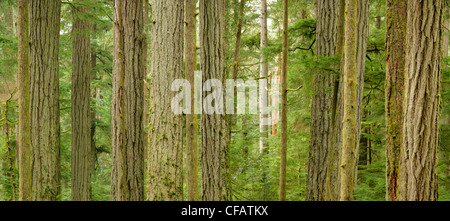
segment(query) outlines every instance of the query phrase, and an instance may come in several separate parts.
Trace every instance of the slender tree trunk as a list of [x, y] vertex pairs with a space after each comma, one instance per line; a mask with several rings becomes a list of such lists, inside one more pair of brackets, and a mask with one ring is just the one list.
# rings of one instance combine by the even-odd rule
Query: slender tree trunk
[[150, 100], [150, 114], [151, 114], [149, 135], [148, 184], [148, 189], [147, 196], [149, 200], [183, 200], [183, 166], [182, 133], [183, 121], [182, 116], [172, 112], [171, 105], [171, 101], [175, 94], [170, 87], [175, 79], [182, 79], [183, 65], [183, 59], [184, 1], [173, 1], [159, 0], [153, 2], [152, 9], [153, 20], [152, 51], [152, 60]]
[[30, 110], [32, 159], [32, 200], [58, 200], [61, 192], [60, 144], [59, 93], [59, 42], [60, 20], [60, 1], [49, 0], [29, 1], [30, 58], [29, 62], [31, 79], [30, 82], [31, 106]]
[[91, 67], [90, 52], [90, 35], [89, 37], [90, 25], [88, 20], [82, 18], [88, 9], [84, 7], [72, 7], [74, 19], [72, 31], [73, 47], [72, 60], [73, 64], [72, 83], [72, 103], [71, 107], [72, 131], [72, 152], [71, 156], [72, 178], [72, 201], [89, 201], [91, 198], [91, 169], [90, 165], [91, 157], [90, 117], [90, 73]]
[[288, 0], [283, 0], [283, 24], [282, 55], [281, 78], [281, 104], [280, 135], [281, 139], [280, 154], [280, 168], [279, 191], [279, 201], [286, 201], [286, 171], [287, 149], [287, 76], [288, 42]]
[[348, 201], [353, 199], [353, 182], [355, 158], [356, 124], [356, 114], [357, 96], [356, 92], [357, 82], [357, 11], [357, 0], [347, 0], [346, 3], [345, 38], [344, 53], [345, 53], [344, 62], [343, 87], [343, 117], [342, 140], [342, 152], [340, 170], [340, 201]]
[[[333, 148], [328, 162], [327, 189], [327, 194], [331, 200], [339, 200], [341, 193], [341, 165], [343, 165], [342, 159], [344, 114], [344, 83], [345, 57], [346, 55], [344, 42], [339, 43], [339, 39], [337, 45], [342, 47], [341, 73], [339, 77], [339, 81], [335, 84], [336, 89], [333, 93], [333, 106], [334, 106], [332, 115], [334, 115], [332, 124], [333, 126], [333, 133], [332, 144]], [[353, 128], [355, 135], [355, 146], [352, 157], [354, 160], [353, 167], [353, 185], [356, 184], [357, 166], [359, 151], [359, 145], [361, 130], [362, 106], [362, 102], [364, 83], [364, 75], [368, 33], [369, 29], [368, 19], [369, 13], [369, 0], [361, 0], [357, 2], [357, 11], [356, 56], [356, 81], [352, 83], [356, 84], [356, 97], [355, 116], [356, 120]], [[344, 41], [348, 34], [343, 28], [345, 36], [342, 36]], [[338, 39], [340, 38], [340, 34], [338, 34]], [[345, 10], [340, 9], [341, 12]]]
[[29, 43], [28, 8], [28, 0], [18, 0], [17, 8], [18, 6], [18, 74], [19, 96], [19, 131], [18, 135], [19, 165], [19, 200], [24, 201], [31, 201], [31, 158], [30, 117], [30, 83], [29, 60], [29, 52], [30, 48]]
[[[91, 161], [90, 165], [91, 169], [91, 175], [92, 177], [95, 173], [95, 167], [97, 159], [95, 134], [97, 125], [97, 120], [99, 119], [96, 108], [91, 107], [90, 118], [90, 128], [91, 144], [91, 148], [90, 152], [91, 156]], [[91, 48], [91, 64], [90, 62], [91, 68], [91, 76], [90, 80], [91, 82], [98, 79], [97, 78], [96, 63], [97, 59], [96, 57], [97, 55], [96, 46], [92, 44], [90, 50]], [[98, 88], [94, 87], [91, 91], [91, 98], [96, 99], [99, 97], [100, 93]], [[94, 40], [95, 36], [96, 28], [96, 24], [92, 24], [92, 31], [91, 36]], [[93, 101], [94, 105], [93, 106], [97, 107], [98, 105], [96, 100]]]
[[143, 0], [114, 0], [114, 52], [113, 81], [113, 120], [112, 125], [113, 131], [112, 138], [112, 161], [111, 200], [135, 201], [144, 200], [144, 150], [143, 111], [144, 93], [143, 89], [144, 77], [144, 62], [143, 51], [145, 39], [143, 32]]
[[[324, 195], [326, 188], [326, 181], [328, 154], [331, 150], [332, 126], [332, 114], [333, 90], [335, 79], [335, 74], [328, 72], [321, 72], [314, 75], [313, 98], [311, 112], [311, 133], [309, 155], [307, 193], [306, 198], [310, 201], [314, 201], [325, 200], [327, 196]], [[316, 55], [320, 61], [320, 57], [334, 57], [336, 50], [337, 33], [339, 14], [339, 0], [328, 1], [316, 0], [315, 2], [317, 19], [316, 32]]]
[[400, 158], [402, 135], [403, 113], [403, 105], [405, 70], [405, 57], [406, 35], [407, 11], [407, 5], [406, 1], [387, 0], [386, 5], [386, 55], [386, 73], [385, 96], [385, 110], [387, 131], [386, 138], [386, 200], [397, 201]]
[[437, 153], [439, 142], [440, 94], [440, 77], [442, 66], [442, 45], [443, 1], [439, 0], [408, 1], [407, 16], [406, 52], [403, 111], [404, 116], [402, 128], [402, 143], [400, 151], [400, 173], [398, 183], [398, 200], [419, 201], [434, 201], [438, 199], [438, 176], [437, 169], [438, 164]]
[[[202, 171], [202, 200], [207, 201], [218, 201], [231, 200], [231, 189], [229, 177], [229, 162], [227, 144], [227, 126], [225, 115], [209, 109], [210, 107], [204, 105], [203, 110], [201, 129], [202, 133], [201, 167]], [[200, 58], [203, 75], [202, 82], [204, 83], [210, 79], [217, 79], [223, 84], [225, 80], [225, 27], [225, 0], [218, 0], [214, 1], [206, 0], [200, 0]], [[209, 95], [205, 92], [203, 92], [203, 100]], [[220, 106], [221, 101], [215, 103]], [[224, 101], [223, 97], [218, 99]], [[204, 114], [209, 112], [214, 114]]]
[[261, 4], [260, 11], [261, 15], [260, 20], [260, 33], [261, 31], [260, 38], [261, 55], [260, 62], [260, 76], [259, 85], [260, 91], [259, 89], [260, 95], [259, 101], [260, 113], [259, 117], [260, 131], [260, 153], [264, 152], [268, 145], [265, 140], [268, 136], [268, 127], [269, 123], [267, 106], [268, 104], [268, 93], [266, 89], [267, 87], [268, 66], [268, 62], [263, 53], [265, 49], [268, 45], [267, 22], [267, 4], [266, 0], [261, 0]]
[[[197, 116], [194, 112], [194, 105], [191, 105], [191, 114], [186, 114], [186, 141], [187, 163], [186, 161], [187, 169], [187, 197], [188, 201], [198, 201], [198, 129]], [[194, 104], [195, 100], [195, 77], [194, 73], [197, 65], [196, 40], [196, 6], [197, 0], [185, 0], [185, 60], [186, 58], [185, 65], [186, 78], [189, 82], [191, 86], [191, 91], [189, 92], [191, 96], [190, 104]]]

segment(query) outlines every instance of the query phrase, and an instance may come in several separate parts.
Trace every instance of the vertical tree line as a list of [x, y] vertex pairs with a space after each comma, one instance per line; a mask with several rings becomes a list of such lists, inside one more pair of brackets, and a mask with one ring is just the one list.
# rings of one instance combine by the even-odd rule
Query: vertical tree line
[[[7, 24], [17, 36], [17, 87], [18, 91], [17, 160], [12, 147], [13, 125], [10, 108], [14, 93], [10, 92], [0, 119], [4, 128], [7, 159], [9, 179], [12, 197], [24, 201], [54, 201], [63, 199], [63, 188], [70, 188], [70, 199], [74, 201], [89, 201], [94, 199], [96, 161], [99, 151], [109, 152], [108, 171], [109, 199], [113, 201], [225, 201], [240, 197], [239, 190], [256, 192], [270, 182], [273, 198], [283, 201], [292, 199], [290, 183], [295, 182], [305, 187], [299, 195], [309, 201], [353, 201], [366, 165], [366, 147], [372, 145], [373, 134], [382, 134], [383, 158], [384, 199], [388, 201], [438, 201], [440, 130], [444, 87], [441, 79], [445, 72], [445, 60], [448, 50], [448, 36], [444, 36], [445, 0], [406, 1], [386, 0], [385, 27], [382, 43], [368, 40], [382, 30], [382, 16], [379, 9], [374, 20], [369, 16], [371, 8], [369, 0], [314, 0], [314, 4], [285, 0], [269, 1], [236, 0], [229, 4], [224, 0], [115, 0], [108, 4], [112, 17], [105, 12], [107, 22], [97, 21], [101, 3], [89, 0], [58, 1], [52, 0], [17, 0], [17, 20], [13, 19]], [[259, 79], [259, 112], [253, 117], [235, 117], [225, 111], [226, 93], [231, 85], [226, 84], [229, 74], [236, 83], [238, 76], [250, 80]], [[293, 83], [309, 85], [310, 106], [298, 111], [293, 103], [304, 103], [303, 97], [287, 96], [296, 91], [287, 87]], [[109, 78], [111, 100], [106, 111], [101, 109], [100, 70]], [[112, 27], [111, 47], [97, 45], [95, 33]], [[382, 85], [380, 111], [371, 109], [372, 86], [377, 83]], [[106, 147], [97, 146], [97, 130], [107, 130]], [[61, 46], [62, 27], [69, 31], [70, 49]], [[385, 124], [365, 123], [376, 111], [380, 112]], [[290, 139], [307, 142], [308, 150], [298, 150], [298, 159], [289, 151], [301, 146]], [[371, 51], [378, 51], [383, 61], [377, 68], [371, 56]], [[182, 110], [174, 110], [174, 98], [183, 95]], [[15, 18], [15, 10], [0, 10], [0, 17]], [[383, 77], [380, 82], [364, 81], [375, 73]], [[64, 3], [71, 12], [69, 19], [60, 13]], [[279, 119], [277, 111], [267, 107], [269, 103], [280, 104]], [[308, 135], [291, 136], [294, 132], [305, 128]], [[18, 195], [15, 186], [15, 162], [18, 168]], [[279, 101], [268, 96], [268, 92], [281, 94]], [[273, 77], [279, 79], [280, 86], [268, 84]], [[276, 27], [279, 37], [272, 37], [271, 27]], [[231, 163], [237, 153], [243, 162]], [[313, 10], [316, 18], [308, 18], [307, 12]], [[235, 15], [233, 22], [227, 22], [227, 15]], [[309, 48], [297, 46], [312, 41]], [[307, 74], [295, 74], [299, 70], [309, 70]], [[201, 91], [200, 101], [196, 97], [198, 87]], [[0, 44], [9, 40], [1, 35]], [[267, 159], [272, 160], [269, 166], [263, 165]], [[68, 58], [61, 62], [61, 52]], [[151, 33], [147, 36], [146, 27], [151, 27]], [[64, 69], [68, 60], [70, 71]], [[71, 83], [61, 85], [60, 79]], [[291, 169], [294, 163], [299, 172]], [[374, 33], [368, 27], [374, 24]], [[71, 175], [61, 173], [68, 169]], [[279, 63], [279, 68], [269, 68]], [[196, 114], [199, 103], [201, 112]], [[305, 171], [306, 181], [301, 180]], [[201, 80], [195, 79], [200, 72]], [[257, 174], [261, 177], [244, 176]], [[105, 126], [100, 119], [108, 121]]]

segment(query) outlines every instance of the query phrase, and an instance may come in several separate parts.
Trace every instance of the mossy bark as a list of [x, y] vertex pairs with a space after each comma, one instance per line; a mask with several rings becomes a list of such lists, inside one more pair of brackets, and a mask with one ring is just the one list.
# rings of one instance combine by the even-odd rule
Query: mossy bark
[[385, 95], [385, 110], [387, 131], [386, 136], [386, 200], [397, 201], [398, 188], [400, 153], [402, 138], [403, 110], [404, 81], [405, 69], [406, 26], [407, 10], [406, 1], [394, 0], [388, 0], [386, 6], [386, 72]]
[[19, 131], [18, 135], [19, 169], [19, 200], [24, 201], [31, 201], [31, 157], [30, 116], [30, 83], [29, 60], [29, 38], [28, 5], [28, 0], [19, 0], [17, 5], [18, 11], [18, 76], [19, 98]]
[[[191, 114], [186, 114], [186, 148], [187, 192], [187, 199], [190, 201], [198, 201], [198, 129], [197, 116], [194, 112], [194, 105], [191, 105]], [[194, 74], [197, 65], [196, 40], [196, 0], [185, 0], [185, 60], [186, 58], [185, 65], [186, 79], [191, 83], [191, 92], [187, 92], [191, 94], [191, 104], [194, 104], [195, 100], [195, 79]]]

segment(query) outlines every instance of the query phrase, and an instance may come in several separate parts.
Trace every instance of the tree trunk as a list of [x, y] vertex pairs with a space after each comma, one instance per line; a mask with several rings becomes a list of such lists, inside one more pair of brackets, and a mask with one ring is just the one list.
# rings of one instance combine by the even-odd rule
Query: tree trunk
[[[229, 172], [229, 162], [227, 144], [227, 126], [225, 115], [209, 109], [210, 107], [204, 105], [201, 123], [202, 139], [201, 161], [202, 177], [202, 200], [207, 201], [216, 201], [231, 200], [231, 194]], [[226, 58], [225, 53], [225, 0], [218, 0], [214, 1], [206, 0], [200, 0], [200, 53], [201, 66], [203, 73], [202, 84], [211, 79], [217, 79], [223, 84], [225, 80], [225, 62]], [[204, 92], [202, 96], [203, 100], [209, 95]], [[222, 98], [218, 98], [220, 102], [224, 100], [223, 96]], [[206, 112], [213, 114], [204, 114]]]
[[344, 59], [343, 86], [343, 115], [342, 138], [342, 152], [340, 170], [340, 201], [347, 201], [352, 200], [353, 194], [353, 182], [355, 158], [356, 126], [356, 114], [357, 96], [356, 92], [357, 84], [357, 31], [357, 14], [358, 4], [357, 0], [346, 0], [346, 7], [345, 30]]
[[386, 73], [385, 96], [385, 111], [387, 132], [386, 137], [386, 200], [397, 201], [400, 158], [402, 135], [403, 111], [404, 82], [405, 74], [405, 57], [406, 35], [407, 9], [407, 5], [405, 1], [387, 0], [386, 9], [386, 19], [387, 23], [386, 28]]
[[[95, 167], [97, 159], [96, 148], [95, 131], [96, 133], [97, 122], [100, 118], [97, 113], [97, 109], [91, 107], [90, 124], [91, 148], [90, 153], [91, 157], [91, 161], [90, 165], [91, 169], [91, 175], [92, 177], [95, 173]], [[91, 82], [95, 80], [97, 80], [96, 62], [97, 57], [96, 59], [97, 54], [96, 47], [95, 45], [91, 45], [90, 50], [91, 48], [91, 64], [90, 62], [91, 68], [91, 76], [90, 80]], [[91, 91], [91, 98], [96, 99], [100, 97], [100, 93], [98, 88], [94, 87]], [[91, 37], [95, 40], [96, 24], [92, 24], [92, 30]], [[94, 107], [98, 107], [97, 101], [95, 99], [94, 101]]]
[[112, 163], [111, 200], [135, 201], [144, 200], [144, 177], [143, 112], [144, 93], [143, 89], [144, 77], [144, 65], [143, 52], [145, 37], [143, 34], [143, 0], [129, 1], [131, 0], [114, 0], [114, 54], [113, 77], [113, 112], [112, 116], [113, 120], [112, 125], [113, 131], [112, 138]]
[[[307, 191], [306, 200], [313, 201], [325, 200], [327, 166], [328, 154], [331, 150], [332, 125], [331, 119], [333, 96], [333, 90], [335, 79], [335, 74], [328, 72], [321, 72], [314, 75], [313, 96], [311, 111], [311, 133], [309, 152], [308, 177]], [[315, 3], [317, 20], [316, 31], [316, 55], [320, 61], [320, 57], [334, 57], [336, 50], [336, 45], [339, 14], [339, 0], [327, 1], [316, 0]]]
[[28, 10], [28, 0], [18, 0], [18, 74], [19, 96], [19, 131], [18, 135], [19, 165], [19, 200], [24, 201], [31, 201], [31, 159], [30, 116], [30, 83], [29, 60], [29, 52], [30, 48], [29, 41]]
[[260, 127], [259, 125], [260, 131], [260, 153], [263, 153], [268, 146], [267, 142], [265, 140], [268, 136], [268, 127], [269, 123], [267, 106], [268, 104], [268, 93], [266, 89], [267, 87], [268, 65], [267, 59], [264, 55], [264, 49], [268, 46], [267, 11], [267, 4], [266, 0], [261, 0], [261, 4], [260, 11], [261, 15], [260, 20], [260, 30], [261, 34], [260, 41], [261, 52], [260, 65], [260, 71], [259, 90], [260, 94], [259, 103], [260, 110], [259, 121]]
[[31, 121], [32, 173], [32, 200], [58, 200], [61, 192], [60, 181], [61, 177], [60, 158], [60, 144], [59, 81], [59, 42], [60, 20], [60, 1], [48, 0], [30, 1], [29, 6], [30, 66], [30, 73], [31, 77], [30, 84], [31, 104], [30, 112], [31, 116], [30, 123]]
[[287, 78], [288, 40], [288, 0], [283, 0], [283, 27], [282, 50], [282, 57], [281, 76], [280, 80], [281, 84], [281, 88], [280, 95], [281, 93], [281, 98], [280, 135], [281, 139], [280, 152], [280, 168], [279, 191], [279, 201], [286, 201], [286, 171], [287, 149]]
[[150, 201], [159, 200], [170, 201], [183, 199], [183, 172], [182, 127], [183, 127], [182, 116], [172, 112], [171, 105], [171, 101], [175, 94], [170, 87], [173, 81], [177, 79], [182, 79], [183, 67], [183, 54], [184, 6], [183, 1], [174, 1], [158, 0], [153, 2], [152, 9], [153, 22], [152, 49], [152, 60], [150, 100], [150, 129], [149, 129], [148, 190], [147, 196]]
[[[198, 129], [197, 116], [194, 112], [194, 105], [191, 105], [191, 114], [186, 114], [186, 141], [187, 163], [186, 161], [187, 169], [187, 197], [188, 201], [198, 201]], [[191, 94], [191, 104], [194, 104], [195, 100], [195, 92], [194, 88], [196, 87], [194, 74], [197, 65], [196, 40], [196, 0], [185, 0], [185, 60], [186, 58], [185, 64], [186, 80], [188, 80], [191, 86], [191, 92], [187, 92]]]
[[[341, 193], [341, 174], [340, 172], [342, 163], [343, 133], [344, 109], [344, 83], [343, 78], [345, 67], [345, 51], [342, 49], [341, 72], [339, 77], [336, 82], [336, 86], [333, 93], [333, 106], [336, 106], [332, 113], [334, 121], [332, 123], [333, 127], [332, 148], [331, 156], [329, 156], [328, 164], [327, 187], [327, 194], [331, 200], [339, 200]], [[357, 2], [357, 8], [356, 59], [356, 68], [357, 72], [356, 79], [356, 99], [355, 114], [356, 120], [353, 128], [355, 132], [355, 146], [353, 160], [354, 158], [353, 169], [354, 170], [352, 179], [355, 185], [356, 183], [357, 166], [359, 151], [359, 145], [361, 130], [362, 102], [364, 83], [364, 74], [367, 45], [367, 40], [369, 28], [368, 20], [369, 12], [369, 0], [362, 0]], [[342, 36], [344, 41], [348, 33], [342, 28], [344, 36]], [[338, 46], [345, 46], [344, 42], [338, 42]], [[340, 9], [340, 13], [345, 10]], [[338, 34], [338, 39], [340, 39], [340, 34]], [[341, 3], [346, 1], [341, 1]]]
[[443, 32], [442, 23], [443, 1], [439, 0], [410, 1], [408, 7], [406, 43], [408, 42], [406, 49], [404, 97], [404, 116], [402, 128], [402, 143], [400, 151], [400, 174], [398, 182], [398, 200], [419, 201], [434, 201], [438, 199], [438, 167], [437, 153], [439, 141], [440, 95], [440, 79], [442, 60], [442, 36]]
[[88, 11], [86, 7], [76, 7], [72, 7], [74, 19], [72, 30], [73, 48], [72, 57], [73, 69], [72, 78], [71, 109], [72, 131], [72, 152], [71, 157], [72, 179], [72, 201], [89, 201], [91, 198], [91, 171], [90, 162], [92, 158], [91, 153], [90, 120], [90, 73], [91, 67], [90, 52], [90, 38], [89, 33], [90, 29], [90, 25], [88, 20], [81, 18]]

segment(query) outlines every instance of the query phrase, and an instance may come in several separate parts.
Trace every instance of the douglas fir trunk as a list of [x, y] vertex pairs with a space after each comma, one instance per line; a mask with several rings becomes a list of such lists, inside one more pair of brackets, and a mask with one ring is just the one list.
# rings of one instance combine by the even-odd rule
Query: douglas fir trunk
[[60, 143], [59, 80], [59, 42], [60, 20], [60, 1], [50, 0], [43, 0], [39, 1], [29, 1], [30, 59], [30, 69], [31, 119], [32, 175], [32, 200], [57, 200], [61, 192], [60, 182], [61, 178], [60, 157]]
[[150, 201], [158, 200], [171, 201], [183, 199], [183, 174], [182, 126], [183, 127], [182, 115], [173, 113], [171, 106], [171, 102], [176, 92], [171, 91], [171, 86], [175, 79], [183, 79], [183, 60], [184, 1], [179, 1], [155, 0], [152, 6], [153, 25], [152, 48], [152, 63], [150, 93], [150, 116], [149, 134], [148, 185], [147, 196]]

